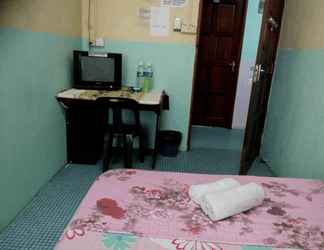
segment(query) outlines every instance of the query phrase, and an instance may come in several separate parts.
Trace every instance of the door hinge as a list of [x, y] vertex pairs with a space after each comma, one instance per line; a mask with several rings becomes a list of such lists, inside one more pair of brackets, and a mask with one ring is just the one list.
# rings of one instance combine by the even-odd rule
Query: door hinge
[[278, 30], [279, 28], [279, 23], [272, 17], [271, 16], [268, 20], [269, 25], [270, 23], [271, 29], [270, 27], [271, 31], [273, 31]]

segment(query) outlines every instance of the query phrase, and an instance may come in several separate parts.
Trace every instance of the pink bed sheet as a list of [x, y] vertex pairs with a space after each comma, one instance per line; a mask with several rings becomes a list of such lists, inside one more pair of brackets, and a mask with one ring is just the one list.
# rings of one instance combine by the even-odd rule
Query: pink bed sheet
[[[230, 176], [238, 180], [242, 185], [253, 181], [263, 186], [266, 193], [266, 198], [261, 206], [249, 211], [219, 222], [212, 222], [188, 196], [188, 189], [190, 185], [216, 181], [229, 176], [204, 175], [137, 170], [112, 170], [101, 175], [95, 182], [82, 202], [63, 234], [57, 246], [57, 250], [72, 249], [63, 247], [76, 243], [80, 249], [95, 249], [95, 242], [108, 233], [116, 233], [131, 234], [137, 237], [204, 242], [235, 245], [248, 245], [303, 249], [324, 249], [324, 181], [244, 176]], [[85, 242], [91, 243], [93, 247], [87, 248]]]

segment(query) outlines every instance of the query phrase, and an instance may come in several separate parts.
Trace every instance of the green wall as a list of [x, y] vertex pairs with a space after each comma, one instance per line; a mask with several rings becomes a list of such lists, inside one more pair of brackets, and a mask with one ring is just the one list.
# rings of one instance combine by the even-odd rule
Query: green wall
[[258, 11], [259, 4], [260, 0], [248, 0], [248, 6], [245, 25], [244, 36], [241, 58], [238, 81], [237, 85], [237, 89], [234, 112], [232, 126], [235, 129], [245, 129], [249, 105], [250, 96], [252, 84], [251, 83], [252, 73], [250, 69], [255, 63], [257, 54], [257, 50], [259, 42], [261, 25], [262, 21], [262, 15]]
[[277, 61], [277, 65], [272, 88], [262, 149], [262, 155], [278, 176], [282, 176], [324, 179], [324, 155], [323, 151], [324, 145], [324, 113], [323, 109], [324, 105], [324, 49], [280, 49]]
[[[187, 137], [189, 120], [193, 70], [195, 51], [195, 46], [191, 44], [140, 42], [105, 40], [106, 47], [101, 50], [123, 54], [123, 84], [134, 85], [136, 78], [136, 66], [139, 61], [152, 62], [154, 69], [154, 77], [153, 90], [165, 90], [170, 97], [170, 110], [162, 113], [162, 129], [169, 129], [181, 131], [183, 136], [181, 146], [181, 150], [185, 151], [187, 148]], [[155, 127], [154, 113], [148, 112], [142, 115], [141, 120], [144, 125], [150, 132], [150, 143], [152, 147], [153, 140], [153, 130]], [[83, 39], [83, 49], [88, 50], [88, 41]]]
[[260, 0], [248, 0], [248, 5], [245, 23], [244, 37], [243, 42], [242, 53], [241, 58], [246, 60], [249, 61], [255, 61], [260, 38], [260, 33], [262, 21], [262, 17], [263, 15], [259, 13], [259, 6]]
[[64, 113], [54, 96], [61, 89], [69, 87], [71, 83], [71, 72], [72, 50], [80, 48], [81, 43], [79, 38], [70, 38], [63, 36], [46, 33], [42, 33], [12, 29], [0, 28], [0, 108], [0, 168], [0, 230], [10, 222], [15, 216], [30, 200], [37, 192], [66, 162]]

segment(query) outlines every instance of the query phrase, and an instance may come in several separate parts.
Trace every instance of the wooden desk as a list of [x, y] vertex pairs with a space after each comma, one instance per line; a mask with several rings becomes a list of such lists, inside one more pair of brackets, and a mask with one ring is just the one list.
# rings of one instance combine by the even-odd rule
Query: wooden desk
[[104, 131], [108, 120], [107, 113], [95, 107], [95, 100], [100, 97], [117, 97], [130, 98], [136, 100], [140, 105], [140, 110], [147, 111], [153, 111], [156, 115], [155, 138], [153, 153], [152, 168], [155, 168], [155, 166], [158, 150], [158, 133], [160, 129], [160, 124], [161, 114], [163, 109], [169, 109], [168, 96], [163, 92], [165, 91], [145, 93], [132, 93], [126, 90], [113, 91], [89, 90], [69, 89], [58, 93], [56, 97], [65, 109], [67, 138], [67, 154], [68, 162], [75, 163], [90, 164], [94, 164], [101, 158], [103, 147], [103, 139]]

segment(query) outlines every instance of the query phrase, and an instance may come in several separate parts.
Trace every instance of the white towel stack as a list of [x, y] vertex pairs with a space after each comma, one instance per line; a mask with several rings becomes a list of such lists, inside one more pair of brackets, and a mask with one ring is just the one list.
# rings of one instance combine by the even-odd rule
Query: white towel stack
[[240, 183], [234, 179], [230, 178], [226, 178], [215, 182], [197, 185], [194, 185], [190, 186], [189, 191], [189, 195], [193, 201], [200, 205], [201, 202], [201, 198], [205, 196], [208, 193], [214, 193], [223, 192], [240, 186]]
[[199, 185], [195, 185], [191, 186], [189, 190], [189, 194], [192, 200], [199, 204], [204, 212], [211, 220], [216, 221], [224, 219], [248, 210], [257, 206], [261, 205], [264, 199], [265, 195], [263, 188], [259, 185], [252, 183], [245, 185], [240, 186], [240, 183], [233, 179], [228, 178], [216, 182], [205, 184]]

